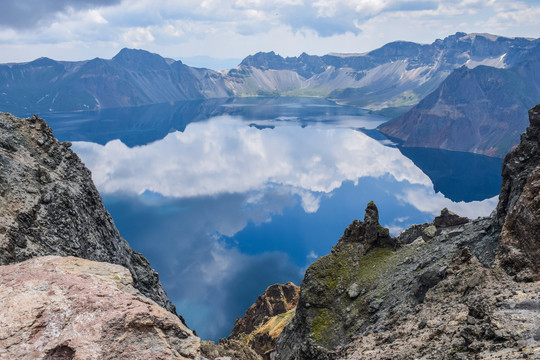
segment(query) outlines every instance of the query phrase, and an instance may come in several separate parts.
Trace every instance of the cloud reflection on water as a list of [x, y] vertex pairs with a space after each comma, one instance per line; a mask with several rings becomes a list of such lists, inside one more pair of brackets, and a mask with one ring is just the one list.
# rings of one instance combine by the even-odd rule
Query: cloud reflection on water
[[92, 171], [94, 181], [102, 193], [128, 192], [141, 194], [148, 190], [169, 197], [180, 198], [213, 195], [224, 193], [244, 193], [265, 188], [276, 184], [301, 197], [306, 212], [317, 211], [320, 193], [329, 193], [346, 181], [356, 182], [358, 178], [369, 176], [376, 177], [389, 174], [399, 181], [431, 187], [431, 180], [395, 148], [386, 147], [360, 132], [354, 130], [312, 126], [304, 128], [290, 126], [259, 130], [248, 126], [237, 118], [225, 116], [202, 122], [189, 124], [183, 132], [172, 132], [163, 139], [146, 145], [129, 148], [118, 140], [109, 141], [106, 145], [84, 142], [74, 142], [74, 148]]

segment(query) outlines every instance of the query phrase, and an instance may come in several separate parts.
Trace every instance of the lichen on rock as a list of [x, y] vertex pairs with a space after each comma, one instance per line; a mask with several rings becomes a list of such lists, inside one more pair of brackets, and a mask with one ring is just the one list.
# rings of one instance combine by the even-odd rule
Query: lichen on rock
[[275, 343], [277, 338], [294, 317], [299, 295], [299, 287], [290, 282], [286, 284], [275, 284], [268, 287], [263, 295], [259, 296], [254, 304], [248, 309], [243, 317], [237, 319], [235, 323], [229, 339], [233, 339], [238, 340], [245, 345], [251, 348], [265, 359], [270, 359], [270, 355], [275, 351]]

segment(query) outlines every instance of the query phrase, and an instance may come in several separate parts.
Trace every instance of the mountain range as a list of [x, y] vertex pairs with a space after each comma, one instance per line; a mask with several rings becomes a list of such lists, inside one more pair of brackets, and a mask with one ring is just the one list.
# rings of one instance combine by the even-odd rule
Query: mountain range
[[540, 90], [528, 80], [537, 78], [540, 39], [508, 38], [485, 34], [457, 33], [429, 44], [397, 41], [363, 54], [332, 54], [317, 56], [304, 53], [297, 57], [283, 57], [272, 52], [254, 54], [247, 57], [235, 68], [221, 71], [193, 67], [143, 50], [123, 49], [110, 60], [97, 58], [85, 61], [69, 62], [42, 58], [26, 63], [0, 65], [0, 110], [26, 116], [36, 112], [94, 110], [200, 99], [253, 96], [316, 96], [362, 107], [390, 116], [402, 115], [381, 129], [383, 133], [402, 142], [404, 146], [441, 148], [449, 150], [467, 151], [502, 157], [518, 140], [527, 123], [526, 110], [537, 102]]
[[540, 47], [537, 46], [529, 51], [523, 60], [507, 68], [497, 68], [485, 66], [479, 66], [473, 69], [462, 67], [451, 73], [436, 90], [427, 96], [408, 112], [384, 124], [380, 130], [387, 135], [401, 140], [403, 145], [411, 147], [435, 147], [444, 149], [478, 153], [498, 157], [502, 157], [519, 142], [519, 134], [523, 132], [528, 123], [525, 110], [535, 104], [540, 98]]

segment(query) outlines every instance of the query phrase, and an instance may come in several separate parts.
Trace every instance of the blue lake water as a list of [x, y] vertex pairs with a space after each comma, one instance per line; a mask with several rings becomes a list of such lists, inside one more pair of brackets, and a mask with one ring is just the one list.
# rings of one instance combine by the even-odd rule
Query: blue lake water
[[472, 218], [489, 214], [495, 207], [500, 186], [501, 159], [430, 149], [399, 149], [373, 129], [387, 119], [357, 108], [337, 105], [327, 100], [307, 98], [248, 98], [189, 102], [87, 112], [42, 114], [60, 140], [73, 142], [73, 148], [92, 171], [93, 178], [119, 230], [134, 249], [144, 254], [158, 272], [169, 296], [188, 323], [202, 338], [215, 339], [228, 335], [237, 316], [242, 316], [245, 311], [268, 286], [274, 283], [292, 281], [299, 285], [306, 269], [317, 257], [327, 254], [351, 221], [363, 218], [366, 203], [373, 199], [379, 208], [381, 224], [389, 228], [394, 235], [411, 224], [429, 221], [445, 207]]

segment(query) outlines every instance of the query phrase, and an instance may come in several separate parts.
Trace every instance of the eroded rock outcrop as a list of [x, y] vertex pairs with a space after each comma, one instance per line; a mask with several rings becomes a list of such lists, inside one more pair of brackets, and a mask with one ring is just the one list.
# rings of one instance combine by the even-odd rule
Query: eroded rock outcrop
[[245, 315], [241, 318], [237, 319], [234, 326], [229, 339], [235, 339], [240, 341], [254, 350], [265, 359], [270, 359], [270, 354], [275, 350], [276, 340], [283, 330], [286, 325], [288, 325], [294, 316], [296, 307], [298, 302], [300, 288], [291, 282], [284, 284], [275, 284], [268, 287], [263, 295], [259, 296], [255, 303], [247, 310]]
[[517, 281], [535, 281], [540, 280], [540, 148], [540, 105], [538, 105], [529, 111], [530, 123], [526, 133], [522, 135], [520, 145], [505, 158], [503, 165], [503, 180], [500, 199], [497, 209], [497, 216], [498, 224], [503, 226], [500, 238], [500, 250], [498, 257], [501, 264], [509, 274], [514, 275]]
[[441, 228], [459, 225], [465, 224], [465, 223], [469, 222], [469, 218], [459, 216], [446, 208], [444, 208], [439, 216], [435, 217], [433, 222], [436, 227]]
[[255, 303], [248, 309], [243, 317], [236, 320], [230, 337], [233, 338], [242, 334], [248, 334], [254, 331], [265, 319], [281, 314], [285, 313], [296, 308], [299, 294], [299, 287], [290, 282], [286, 284], [275, 284], [268, 287], [263, 295], [259, 296]]
[[129, 271], [122, 266], [70, 257], [46, 256], [32, 259], [17, 264], [0, 266], [0, 358], [9, 359], [198, 359], [200, 341], [177, 317], [143, 295], [136, 289]]
[[75, 256], [87, 259], [118, 264], [128, 268], [133, 278], [135, 287], [145, 295], [170, 311], [175, 311], [159, 281], [158, 275], [142, 255], [132, 250], [116, 229], [112, 219], [104, 207], [101, 198], [92, 181], [90, 173], [75, 153], [69, 149], [70, 143], [62, 143], [54, 138], [51, 130], [43, 120], [36, 117], [21, 119], [0, 112], [0, 219], [0, 264], [9, 264], [23, 261], [34, 257], [48, 255]]

